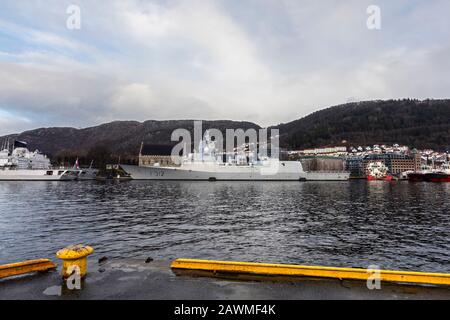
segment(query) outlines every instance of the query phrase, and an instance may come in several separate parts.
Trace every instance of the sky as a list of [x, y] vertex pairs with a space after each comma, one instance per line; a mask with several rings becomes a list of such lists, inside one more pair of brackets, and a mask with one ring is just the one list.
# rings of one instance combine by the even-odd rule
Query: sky
[[[352, 101], [399, 98], [449, 98], [450, 83], [450, 0], [369, 0], [210, 0], [148, 0], [85, 0], [0, 0], [0, 135], [41, 127], [59, 126], [86, 127], [115, 120], [226, 119], [251, 121], [266, 126], [291, 121], [326, 107]], [[371, 4], [380, 7], [380, 29], [369, 29], [366, 22], [372, 15], [366, 11]], [[68, 19], [73, 23], [74, 12], [69, 10], [74, 5], [79, 9], [79, 28], [68, 28]]]

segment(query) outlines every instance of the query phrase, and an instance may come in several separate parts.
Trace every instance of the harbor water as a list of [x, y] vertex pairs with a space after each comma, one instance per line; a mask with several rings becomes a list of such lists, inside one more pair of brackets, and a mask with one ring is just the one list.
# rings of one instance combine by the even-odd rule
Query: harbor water
[[153, 259], [168, 260], [182, 257], [191, 258], [286, 263], [366, 268], [370, 265], [391, 269], [439, 272], [450, 272], [450, 183], [419, 183], [374, 181], [318, 182], [212, 182], [166, 181], [80, 182], [0, 182], [0, 264], [36, 258], [55, 258], [55, 252], [68, 244], [87, 243], [96, 249], [93, 257]]

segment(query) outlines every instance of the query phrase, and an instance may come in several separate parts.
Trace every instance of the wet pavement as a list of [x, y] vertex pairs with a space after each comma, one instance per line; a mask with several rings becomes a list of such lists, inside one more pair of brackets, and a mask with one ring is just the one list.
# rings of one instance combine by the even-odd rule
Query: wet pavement
[[0, 299], [146, 299], [217, 300], [234, 300], [247, 299], [251, 300], [282, 299], [397, 299], [450, 299], [450, 287], [399, 285], [382, 283], [380, 290], [368, 290], [365, 282], [329, 280], [306, 279], [295, 281], [272, 282], [268, 281], [240, 281], [202, 277], [178, 276], [171, 272], [169, 261], [151, 261], [147, 263], [143, 260], [107, 260], [101, 264], [90, 261], [88, 276], [82, 281], [80, 290], [69, 290], [59, 276], [59, 270], [22, 276], [0, 280]]

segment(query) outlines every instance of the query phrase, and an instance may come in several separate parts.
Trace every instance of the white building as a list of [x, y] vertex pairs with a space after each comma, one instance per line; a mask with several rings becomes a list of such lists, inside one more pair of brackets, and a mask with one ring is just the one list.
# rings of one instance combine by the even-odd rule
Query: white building
[[338, 146], [336, 147], [326, 147], [322, 148], [308, 149], [297, 151], [298, 154], [308, 156], [320, 155], [333, 156], [342, 156], [347, 154], [347, 148], [342, 146]]

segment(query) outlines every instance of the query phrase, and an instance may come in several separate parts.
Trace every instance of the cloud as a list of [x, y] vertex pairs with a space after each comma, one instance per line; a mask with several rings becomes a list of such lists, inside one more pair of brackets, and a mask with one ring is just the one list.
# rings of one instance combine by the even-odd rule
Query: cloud
[[378, 1], [382, 15], [382, 30], [370, 32], [366, 27], [366, 9], [371, 1], [254, 1], [237, 2], [221, 0], [157, 1], [70, 1], [81, 6], [82, 30], [68, 30], [65, 23], [67, 2], [47, 1], [45, 7], [38, 1], [21, 2], [5, 0], [0, 5], [0, 37], [3, 44], [0, 53], [0, 85], [1, 133], [14, 132], [33, 127], [58, 125], [87, 126], [118, 119], [181, 119], [192, 118], [249, 120], [264, 125], [290, 121], [327, 106], [346, 102], [350, 97], [359, 100], [411, 97], [422, 98], [445, 98], [449, 87], [450, 23], [445, 15], [450, 6], [446, 1], [421, 2], [411, 1]]
[[104, 113], [105, 107], [102, 101], [110, 95], [112, 83], [109, 79], [98, 76], [94, 77], [90, 74], [75, 73], [71, 74], [61, 70], [47, 69], [43, 67], [30, 66], [13, 63], [0, 63], [0, 107], [12, 113], [25, 115], [30, 119], [43, 122], [47, 119], [50, 126], [53, 121], [66, 125], [72, 122], [76, 125], [84, 122], [84, 118], [95, 118], [99, 116], [99, 107]]
[[[176, 93], [159, 88], [155, 89], [144, 83], [133, 83], [122, 86], [118, 89], [112, 97], [108, 104], [112, 107], [113, 114], [122, 117], [126, 117], [150, 119], [169, 119], [179, 112], [181, 106], [186, 109], [184, 113], [184, 118], [197, 119], [209, 118], [211, 114], [214, 114], [205, 102], [185, 94]], [[129, 106], [133, 106], [133, 110], [129, 110]]]
[[13, 132], [22, 131], [26, 130], [30, 126], [31, 122], [30, 120], [19, 116], [14, 116], [14, 115], [10, 113], [0, 109], [0, 135], [4, 135], [9, 134]]

